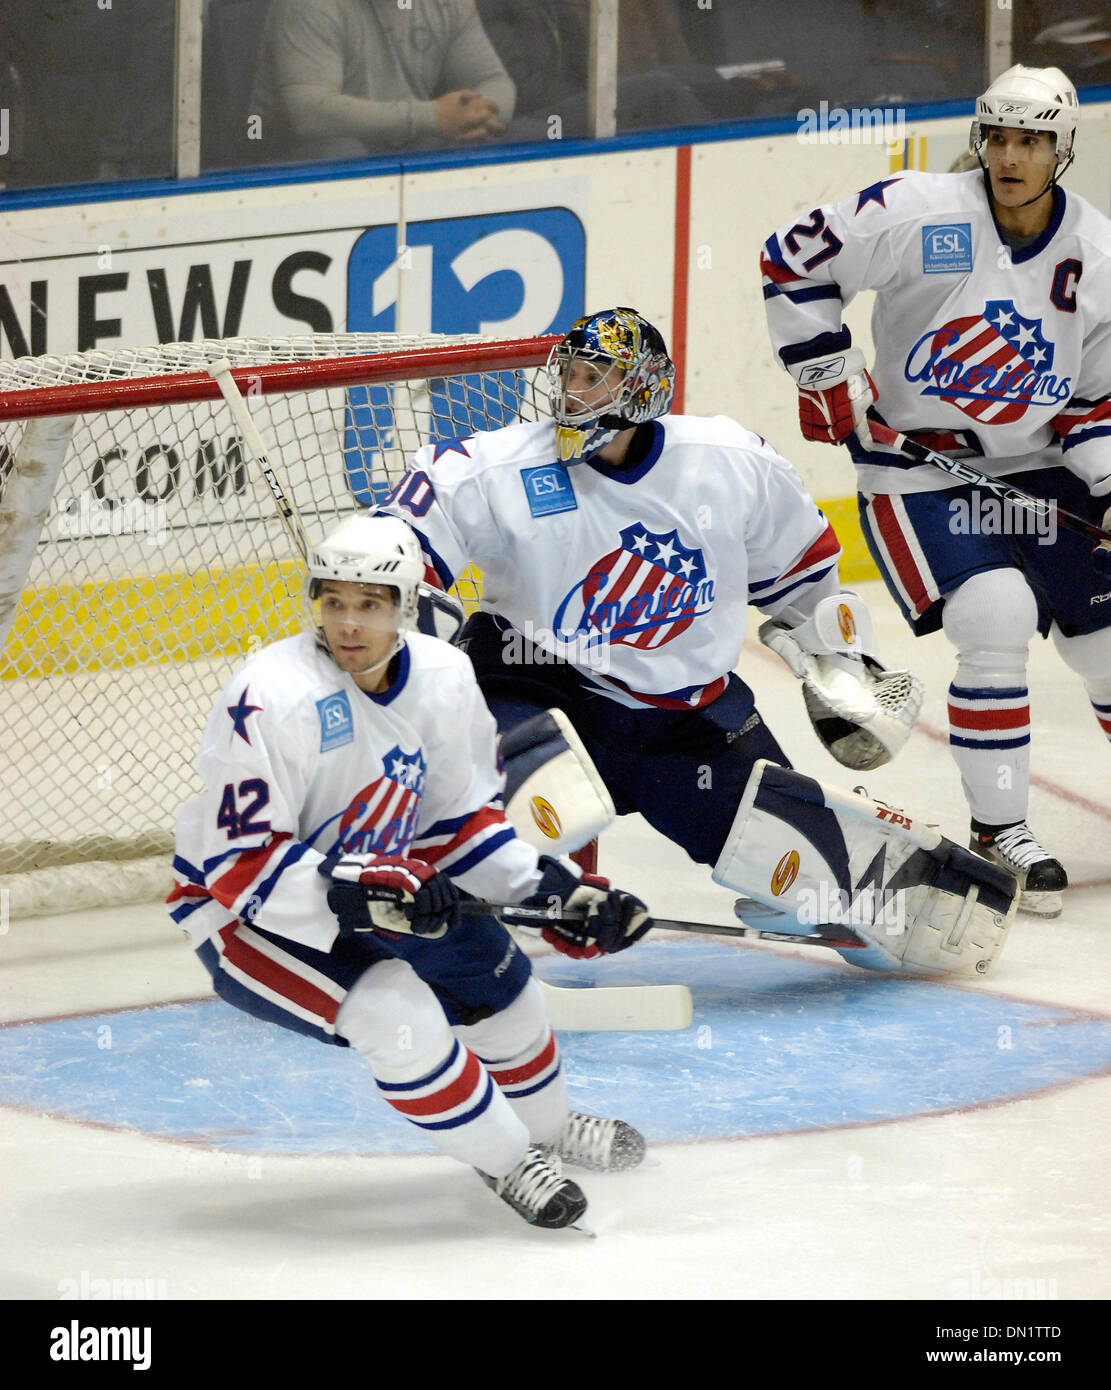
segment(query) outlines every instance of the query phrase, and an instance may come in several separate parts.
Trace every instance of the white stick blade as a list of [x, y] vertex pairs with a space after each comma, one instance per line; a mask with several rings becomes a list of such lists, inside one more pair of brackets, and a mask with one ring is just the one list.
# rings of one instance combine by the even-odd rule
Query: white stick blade
[[636, 986], [568, 989], [555, 987], [540, 981], [546, 1002], [549, 1020], [554, 1031], [675, 1031], [690, 1027], [693, 1015], [691, 991], [684, 985]]

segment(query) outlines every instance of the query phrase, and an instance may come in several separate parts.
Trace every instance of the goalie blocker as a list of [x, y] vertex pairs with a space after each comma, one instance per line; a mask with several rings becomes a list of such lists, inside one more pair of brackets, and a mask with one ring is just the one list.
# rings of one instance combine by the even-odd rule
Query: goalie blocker
[[1010, 874], [946, 839], [934, 828], [859, 794], [845, 792], [766, 761], [757, 762], [740, 804], [730, 836], [713, 871], [714, 880], [784, 915], [778, 930], [805, 933], [826, 924], [846, 926], [867, 943], [867, 949], [841, 952], [846, 960], [870, 969], [932, 975], [966, 971], [988, 972], [1000, 954], [1017, 906], [1018, 883]]

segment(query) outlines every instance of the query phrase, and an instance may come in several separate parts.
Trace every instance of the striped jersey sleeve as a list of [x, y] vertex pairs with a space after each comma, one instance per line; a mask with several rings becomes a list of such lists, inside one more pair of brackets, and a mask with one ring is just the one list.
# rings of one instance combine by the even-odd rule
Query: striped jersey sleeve
[[748, 557], [748, 602], [771, 615], [788, 606], [807, 606], [807, 594], [830, 577], [836, 577], [841, 548], [833, 527], [810, 496], [794, 468], [768, 447], [758, 453], [757, 494], [746, 533]]
[[227, 698], [218, 702], [206, 729], [197, 763], [205, 789], [184, 804], [178, 814], [177, 849], [173, 863], [174, 886], [166, 902], [172, 919], [195, 939], [210, 936], [233, 918], [244, 919], [259, 927], [321, 949], [328, 949], [335, 935], [335, 923], [326, 903], [326, 881], [315, 871], [323, 856], [300, 839], [298, 813], [304, 798], [303, 770], [308, 764], [297, 719], [277, 717], [264, 690], [245, 681], [236, 704], [227, 708]]

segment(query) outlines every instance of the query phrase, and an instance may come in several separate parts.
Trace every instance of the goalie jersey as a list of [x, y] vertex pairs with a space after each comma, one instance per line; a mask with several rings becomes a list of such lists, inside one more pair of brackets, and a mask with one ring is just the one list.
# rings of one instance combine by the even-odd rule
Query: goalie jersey
[[[959, 174], [899, 173], [779, 229], [767, 240], [761, 259], [767, 317], [774, 347], [785, 365], [839, 351], [852, 341], [842, 325], [842, 308], [864, 289], [877, 291], [872, 317], [876, 412], [887, 424], [945, 452], [983, 456], [982, 470], [996, 476], [1065, 463], [1092, 488], [1111, 489], [1111, 222], [1074, 193], [1056, 187], [1050, 224], [1033, 243], [1011, 250], [995, 223], [981, 172]], [[912, 467], [881, 451], [857, 456], [862, 491], [902, 493], [953, 486], [952, 480], [932, 467]]]
[[589, 687], [630, 708], [696, 709], [721, 695], [741, 649], [750, 602], [773, 614], [794, 603], [807, 607], [828, 575], [835, 583], [839, 541], [792, 467], [763, 440], [728, 418], [666, 415], [640, 428], [651, 432], [648, 451], [633, 465], [618, 469], [595, 457], [567, 467], [560, 462], [553, 422], [524, 423], [427, 445], [414, 456], [411, 468], [380, 509], [408, 521], [422, 541], [430, 583], [447, 589], [471, 562], [483, 572], [481, 608], [502, 618], [535, 646], [572, 664]]
[[437, 639], [410, 633], [399, 657], [396, 677], [383, 694], [364, 693], [306, 633], [270, 645], [249, 658], [226, 685], [206, 725], [196, 765], [205, 788], [182, 805], [177, 819], [171, 915], [188, 933], [194, 947], [242, 916], [261, 928], [323, 951], [329, 950], [338, 933], [326, 900], [327, 882], [316, 870], [323, 857], [340, 852], [416, 858], [432, 864], [476, 897], [515, 902], [535, 891], [540, 879], [537, 852], [516, 837], [501, 808], [504, 777], [497, 762], [495, 724], [480, 695], [470, 664], [462, 653]]

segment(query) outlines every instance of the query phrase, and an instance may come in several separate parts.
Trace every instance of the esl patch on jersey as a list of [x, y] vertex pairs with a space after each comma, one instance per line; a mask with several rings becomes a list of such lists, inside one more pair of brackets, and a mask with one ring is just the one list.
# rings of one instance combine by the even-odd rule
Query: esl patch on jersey
[[971, 227], [970, 223], [926, 225], [922, 230], [922, 247], [923, 269], [924, 274], [939, 273], [971, 272], [973, 265]]
[[338, 691], [316, 702], [321, 724], [321, 738], [320, 751], [324, 752], [350, 743], [354, 740], [353, 718], [347, 694], [343, 691]]
[[559, 462], [521, 470], [521, 475], [531, 514], [538, 517], [576, 509], [577, 501], [567, 468]]

